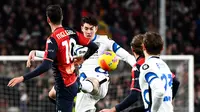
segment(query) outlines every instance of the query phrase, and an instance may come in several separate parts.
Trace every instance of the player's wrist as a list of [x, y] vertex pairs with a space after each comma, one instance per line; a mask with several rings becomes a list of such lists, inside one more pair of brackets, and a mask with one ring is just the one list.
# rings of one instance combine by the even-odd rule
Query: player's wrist
[[116, 112], [116, 108], [114, 107], [110, 109], [113, 111], [111, 112]]
[[20, 77], [22, 81], [20, 82], [24, 82], [24, 78], [25, 80], [24, 76], [20, 76]]

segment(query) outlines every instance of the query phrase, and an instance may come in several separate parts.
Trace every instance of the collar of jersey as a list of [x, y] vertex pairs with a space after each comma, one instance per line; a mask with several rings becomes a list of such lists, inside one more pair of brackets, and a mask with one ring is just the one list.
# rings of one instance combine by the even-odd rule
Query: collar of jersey
[[61, 27], [57, 27], [54, 31], [56, 31], [58, 29], [63, 28], [62, 25]]
[[136, 60], [137, 61], [145, 57], [142, 56], [139, 56]]
[[96, 34], [92, 40], [94, 42], [96, 40], [97, 36]]
[[152, 55], [154, 56], [150, 56], [146, 59], [148, 60], [152, 58], [160, 58], [160, 56], [156, 55]]

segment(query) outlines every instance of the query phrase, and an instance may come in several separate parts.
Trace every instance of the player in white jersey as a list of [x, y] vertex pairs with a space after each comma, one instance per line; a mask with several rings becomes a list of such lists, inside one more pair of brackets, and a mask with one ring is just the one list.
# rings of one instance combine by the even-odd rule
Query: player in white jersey
[[145, 63], [141, 66], [140, 71], [139, 81], [144, 104], [146, 112], [173, 112], [172, 97], [172, 73], [169, 68], [167, 64], [161, 59], [160, 60], [159, 56], [163, 48], [163, 42], [161, 36], [157, 33], [152, 32], [148, 32], [144, 34], [143, 45], [143, 50], [145, 57]]
[[[100, 68], [97, 61], [99, 56], [105, 52], [103, 51], [109, 50], [114, 51], [118, 57], [122, 60], [126, 61], [130, 66], [134, 65], [136, 62], [135, 57], [130, 54], [122, 48], [114, 41], [110, 39], [105, 35], [97, 35], [95, 34], [98, 29], [98, 23], [96, 19], [92, 17], [84, 17], [82, 20], [82, 24], [81, 28], [83, 33], [85, 37], [89, 38], [99, 46], [98, 52], [96, 53], [87, 60], [82, 63], [84, 64], [81, 65], [79, 70], [80, 82], [82, 86], [82, 90], [85, 92], [81, 92], [77, 94], [75, 109], [76, 112], [95, 112], [96, 108], [95, 109], [95, 104], [101, 99], [105, 97], [108, 91], [109, 80], [99, 85], [99, 81], [101, 81], [106, 78], [107, 80], [109, 75], [108, 72]], [[75, 46], [75, 50], [74, 48], [75, 53], [74, 54], [79, 56], [84, 54], [87, 49], [87, 48], [80, 46]], [[50, 92], [50, 97], [54, 99], [55, 94], [55, 90], [53, 88]], [[40, 51], [36, 51], [36, 56], [42, 57], [44, 52]], [[34, 53], [30, 53], [29, 57], [33, 56]]]

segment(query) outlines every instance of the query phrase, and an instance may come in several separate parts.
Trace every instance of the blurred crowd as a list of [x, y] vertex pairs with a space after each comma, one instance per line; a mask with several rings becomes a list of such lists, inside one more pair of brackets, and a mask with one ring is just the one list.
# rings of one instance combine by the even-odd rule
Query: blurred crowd
[[[154, 31], [158, 32], [159, 28], [159, 0], [0, 0], [0, 55], [27, 55], [31, 49], [35, 49], [44, 50], [45, 46], [46, 39], [51, 32], [46, 20], [45, 10], [48, 4], [59, 4], [62, 6], [64, 15], [63, 26], [68, 26], [72, 27], [80, 32], [80, 27], [81, 17], [89, 15], [93, 15], [97, 18], [99, 23], [99, 27], [98, 34], [106, 34], [127, 50], [131, 52], [129, 44], [133, 36], [140, 33], [144, 33], [146, 31]], [[200, 6], [200, 0], [166, 0], [166, 20], [167, 24], [166, 35], [166, 54], [172, 55], [179, 54], [189, 54], [194, 55], [195, 63], [195, 75], [194, 73], [195, 81], [195, 103], [196, 110], [200, 111], [200, 57], [200, 36]], [[119, 90], [120, 86], [115, 86], [115, 89]], [[122, 95], [125, 93], [118, 91], [118, 93]], [[0, 66], [1, 70], [4, 67]]]

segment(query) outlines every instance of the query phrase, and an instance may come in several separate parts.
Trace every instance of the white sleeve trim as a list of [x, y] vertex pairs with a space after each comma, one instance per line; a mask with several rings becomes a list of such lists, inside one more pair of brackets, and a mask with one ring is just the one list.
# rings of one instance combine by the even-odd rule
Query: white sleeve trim
[[36, 57], [43, 58], [44, 58], [44, 56], [45, 52], [43, 51], [36, 50]]

